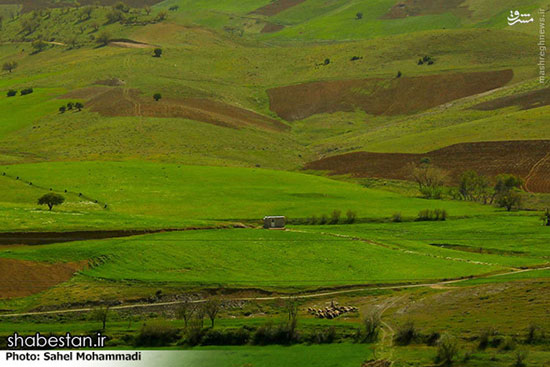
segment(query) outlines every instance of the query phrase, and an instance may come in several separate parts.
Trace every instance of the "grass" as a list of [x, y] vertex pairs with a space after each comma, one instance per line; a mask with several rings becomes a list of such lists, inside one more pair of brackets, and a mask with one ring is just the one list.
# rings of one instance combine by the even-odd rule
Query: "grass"
[[[394, 212], [400, 211], [406, 216], [413, 216], [423, 209], [445, 208], [453, 217], [494, 213], [494, 208], [466, 202], [429, 200], [408, 197], [376, 189], [367, 189], [358, 185], [306, 174], [260, 169], [195, 166], [134, 161], [121, 162], [66, 162], [13, 165], [0, 167], [0, 172], [6, 172], [6, 177], [0, 176], [0, 180], [10, 182], [11, 187], [20, 191], [14, 198], [6, 197], [4, 203], [3, 230], [16, 229], [60, 228], [68, 216], [88, 215], [93, 212], [97, 217], [104, 216], [103, 228], [116, 228], [123, 224], [116, 221], [105, 224], [117, 216], [128, 219], [136, 218], [136, 227], [141, 227], [150, 220], [153, 226], [162, 221], [171, 226], [194, 220], [204, 221], [243, 220], [259, 221], [266, 215], [284, 215], [294, 218], [328, 215], [336, 208], [344, 213], [348, 210], [356, 211], [359, 217], [377, 219], [389, 218]], [[68, 204], [58, 207], [51, 212], [37, 211], [36, 201], [43, 192], [50, 189], [63, 195], [65, 190], [76, 195], [81, 193], [92, 201], [72, 196]], [[38, 216], [36, 221], [29, 222], [29, 214]], [[39, 218], [49, 218], [48, 223], [41, 223]], [[81, 224], [90, 227], [86, 217]], [[16, 225], [21, 220], [27, 221], [26, 225]], [[105, 202], [108, 206], [106, 211], [102, 207]], [[22, 180], [13, 182], [18, 175]], [[33, 182], [32, 186], [24, 182]]]
[[[0, 252], [1, 257], [54, 262], [90, 259], [95, 266], [81, 272], [80, 276], [117, 281], [133, 281], [148, 283], [176, 283], [189, 286], [227, 286], [232, 287], [255, 286], [265, 288], [319, 287], [352, 284], [405, 282], [458, 277], [490, 272], [504, 268], [499, 265], [477, 264], [406, 253], [367, 243], [318, 234], [257, 230], [214, 230], [159, 234], [130, 238], [7, 249]], [[219, 256], [212, 257], [213, 252]]]

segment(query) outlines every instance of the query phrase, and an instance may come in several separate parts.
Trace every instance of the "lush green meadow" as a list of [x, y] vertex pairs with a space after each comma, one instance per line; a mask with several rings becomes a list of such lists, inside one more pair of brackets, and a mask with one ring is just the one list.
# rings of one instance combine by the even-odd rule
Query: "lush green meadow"
[[[498, 209], [467, 202], [426, 200], [375, 189], [370, 189], [354, 184], [306, 174], [262, 169], [194, 166], [160, 163], [131, 161], [127, 162], [64, 162], [1, 166], [0, 171], [8, 176], [0, 176], [0, 181], [8, 184], [17, 194], [3, 199], [4, 217], [3, 230], [18, 229], [36, 230], [69, 228], [78, 229], [80, 221], [82, 227], [90, 228], [95, 225], [87, 219], [105, 217], [96, 229], [107, 228], [132, 227], [131, 218], [135, 219], [134, 228], [162, 227], [158, 223], [165, 222], [164, 228], [183, 227], [193, 221], [228, 221], [253, 220], [258, 222], [266, 215], [285, 215], [291, 218], [300, 218], [328, 216], [335, 210], [341, 210], [343, 217], [348, 210], [355, 211], [359, 217], [383, 220], [398, 212], [413, 218], [422, 209], [446, 209], [452, 217], [471, 216], [494, 213]], [[63, 195], [67, 189], [69, 201], [51, 212], [37, 209], [37, 198], [50, 188]], [[81, 192], [87, 199], [79, 198]]]

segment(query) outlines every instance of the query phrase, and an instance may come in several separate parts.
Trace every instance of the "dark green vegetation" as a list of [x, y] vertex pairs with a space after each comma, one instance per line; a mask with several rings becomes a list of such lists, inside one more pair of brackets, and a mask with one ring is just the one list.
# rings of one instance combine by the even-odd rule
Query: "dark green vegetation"
[[[327, 0], [185, 0], [110, 2], [63, 2], [0, 0], [0, 241], [0, 337], [12, 332], [105, 332], [111, 348], [193, 348], [193, 363], [202, 365], [313, 366], [383, 366], [386, 360], [397, 366], [544, 366], [549, 360], [548, 304], [550, 193], [549, 109], [548, 86], [540, 84], [537, 60], [538, 23], [508, 26], [506, 18], [512, 8], [538, 17], [539, 8], [548, 9], [548, 0], [417, 0]], [[265, 215], [285, 215], [288, 221], [287, 231], [259, 230]], [[28, 245], [41, 236], [48, 237], [47, 245]]]

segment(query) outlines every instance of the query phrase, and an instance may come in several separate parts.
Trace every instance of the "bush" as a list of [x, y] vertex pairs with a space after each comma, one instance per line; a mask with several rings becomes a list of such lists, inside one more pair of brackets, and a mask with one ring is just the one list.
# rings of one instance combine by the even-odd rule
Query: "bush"
[[320, 217], [319, 224], [324, 225], [322, 224], [327, 224], [328, 220], [327, 216], [324, 214]]
[[394, 222], [401, 222], [403, 221], [402, 214], [400, 213], [394, 213], [391, 218], [391, 221]]
[[431, 333], [425, 336], [424, 338], [424, 342], [429, 346], [433, 346], [437, 345], [438, 342], [441, 337], [440, 333], [436, 332], [431, 332]]
[[515, 349], [516, 348], [516, 344], [513, 338], [509, 337], [504, 337], [506, 338], [503, 338], [499, 348], [502, 351], [510, 351]]
[[478, 349], [480, 350], [484, 350], [492, 343], [494, 344], [493, 338], [499, 334], [492, 328], [487, 328], [482, 331], [478, 338]]
[[219, 330], [211, 329], [206, 332], [202, 338], [201, 345], [244, 345], [248, 343], [250, 338], [250, 334], [249, 331], [243, 328], [238, 329]]
[[338, 224], [340, 220], [341, 215], [341, 211], [339, 210], [335, 210], [331, 213], [331, 217], [330, 224]]
[[8, 89], [7, 96], [8, 97], [16, 96], [17, 92], [18, 91], [10, 89], [9, 91]]
[[33, 93], [33, 88], [25, 88], [20, 91], [20, 95], [27, 95]]
[[515, 352], [514, 357], [514, 363], [511, 365], [514, 367], [525, 367], [526, 365], [525, 361], [528, 355], [528, 352], [525, 350], [519, 350]]
[[136, 346], [159, 347], [168, 345], [177, 340], [178, 334], [178, 330], [165, 320], [156, 319], [158, 320], [150, 320], [144, 324], [136, 338]]
[[357, 217], [357, 213], [353, 211], [349, 210], [346, 213], [346, 223], [351, 224], [355, 222]]
[[331, 327], [327, 329], [319, 329], [314, 331], [314, 332], [307, 336], [306, 341], [312, 344], [330, 344], [335, 342], [337, 338], [337, 335], [335, 327]]
[[152, 56], [159, 58], [161, 57], [162, 53], [162, 49], [160, 48], [155, 48], [153, 52], [155, 54]]
[[539, 325], [534, 324], [530, 324], [527, 330], [525, 341], [526, 344], [534, 344], [541, 341], [544, 338], [543, 333]]
[[395, 335], [394, 340], [396, 344], [400, 345], [405, 346], [410, 344], [417, 339], [419, 334], [417, 329], [412, 321], [409, 321], [399, 327]]
[[96, 39], [96, 43], [100, 44], [101, 45], [107, 45], [109, 42], [111, 38], [111, 36], [108, 32], [104, 31], [101, 34], [100, 33]]
[[271, 323], [267, 323], [259, 327], [254, 334], [252, 339], [252, 343], [256, 345], [260, 345], [279, 344], [286, 345], [294, 343], [298, 341], [298, 336], [295, 331], [295, 326], [291, 325], [290, 323], [282, 324], [275, 326]]
[[445, 333], [441, 338], [438, 343], [438, 347], [437, 354], [435, 358], [435, 362], [442, 365], [447, 366], [451, 366], [454, 362], [458, 355], [458, 344], [456, 338], [453, 337]]
[[447, 218], [447, 214], [446, 210], [442, 209], [436, 209], [434, 210], [426, 209], [419, 212], [416, 220], [419, 221], [445, 221]]
[[163, 96], [159, 93], [155, 93], [153, 96], [153, 98], [155, 101], [159, 101], [162, 97]]
[[356, 342], [367, 343], [373, 343], [377, 341], [379, 335], [381, 324], [381, 319], [379, 313], [375, 312], [376, 311], [372, 311], [363, 319], [362, 328], [358, 333]]

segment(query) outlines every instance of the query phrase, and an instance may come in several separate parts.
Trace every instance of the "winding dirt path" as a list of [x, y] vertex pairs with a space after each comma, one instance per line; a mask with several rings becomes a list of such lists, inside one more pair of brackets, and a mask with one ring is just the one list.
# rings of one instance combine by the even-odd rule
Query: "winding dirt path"
[[[454, 284], [474, 279], [490, 278], [535, 271], [550, 270], [550, 266], [546, 267], [532, 268], [518, 270], [513, 270], [501, 273], [489, 275], [481, 275], [464, 278], [428, 283], [408, 284], [402, 284], [386, 286], [365, 286], [340, 290], [321, 292], [306, 294], [293, 294], [282, 296], [248, 297], [234, 298], [229, 298], [226, 300], [237, 301], [253, 301], [257, 302], [278, 300], [291, 299], [303, 299], [318, 298], [365, 291], [380, 290], [390, 290], [422, 288], [438, 286], [442, 287], [450, 284]], [[62, 314], [84, 312], [88, 312], [94, 309], [90, 307], [85, 308], [67, 309], [57, 310], [4, 314], [0, 314], [0, 318], [5, 317], [16, 317], [41, 315]], [[123, 310], [141, 308], [169, 306], [181, 304], [188, 301], [182, 300], [177, 301], [150, 303], [126, 305], [114, 306], [109, 308], [113, 310]], [[191, 303], [203, 303], [209, 300], [205, 299], [192, 300]], [[388, 324], [386, 327], [390, 333], [393, 329]]]

